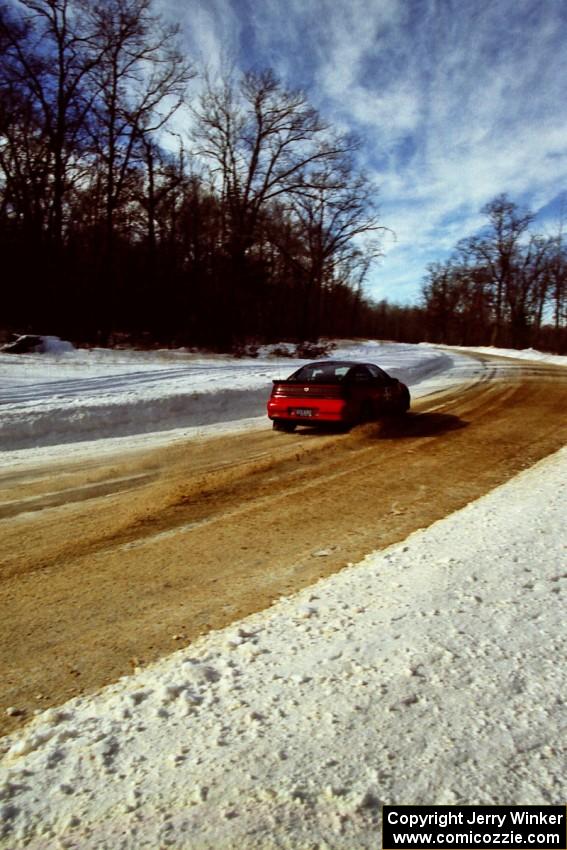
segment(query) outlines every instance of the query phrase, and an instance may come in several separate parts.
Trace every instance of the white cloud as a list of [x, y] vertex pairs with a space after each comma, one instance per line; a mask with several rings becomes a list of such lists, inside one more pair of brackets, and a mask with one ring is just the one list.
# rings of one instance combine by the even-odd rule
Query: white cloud
[[[567, 53], [563, 50], [567, 24], [561, 4], [536, 0], [478, 0], [469, 4], [429, 0], [411, 4], [404, 0], [310, 0], [265, 0], [260, 4], [223, 0], [193, 1], [181, 8], [188, 41], [213, 67], [233, 51], [242, 66], [269, 64], [290, 84], [308, 87], [309, 96], [335, 127], [358, 130], [365, 140], [360, 159], [378, 181], [384, 224], [397, 231], [397, 243], [390, 249], [375, 279], [392, 285], [391, 297], [416, 287], [429, 260], [446, 252], [480, 223], [479, 208], [501, 191], [520, 201], [542, 206], [567, 187], [567, 116], [563, 105], [567, 83]], [[172, 15], [180, 12], [173, 0], [163, 0]]]
[[237, 56], [242, 22], [231, 6], [230, 0], [193, 0], [181, 4], [176, 0], [158, 0], [157, 7], [168, 19], [180, 24], [183, 41], [191, 57], [199, 64], [200, 68], [207, 67], [213, 74], [219, 72], [224, 64]]

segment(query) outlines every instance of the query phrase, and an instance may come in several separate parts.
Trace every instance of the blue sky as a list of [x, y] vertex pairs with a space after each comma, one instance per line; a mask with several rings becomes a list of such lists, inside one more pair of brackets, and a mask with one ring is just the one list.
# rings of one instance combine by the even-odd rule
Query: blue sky
[[385, 257], [368, 281], [367, 292], [375, 297], [408, 304], [415, 300], [428, 262], [447, 257], [455, 243], [481, 226], [480, 208], [497, 194], [507, 192], [512, 199], [542, 213], [541, 227], [551, 227], [561, 194], [567, 190], [567, 0], [333, 0], [159, 0], [164, 13], [181, 23], [187, 47], [197, 64], [206, 62], [213, 70], [229, 58], [243, 69], [271, 67], [292, 87], [302, 87], [325, 118], [335, 126], [358, 133], [362, 137], [361, 164], [378, 183], [382, 223], [397, 234], [384, 240]]

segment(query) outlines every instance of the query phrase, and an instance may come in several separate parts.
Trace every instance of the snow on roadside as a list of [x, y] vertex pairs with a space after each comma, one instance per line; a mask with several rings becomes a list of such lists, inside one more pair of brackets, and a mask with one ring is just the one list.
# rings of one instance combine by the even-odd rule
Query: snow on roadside
[[436, 345], [435, 347], [442, 350], [446, 348], [452, 351], [474, 352], [495, 356], [503, 357], [548, 363], [563, 366], [567, 366], [567, 356], [563, 355], [557, 355], [538, 351], [532, 348], [524, 349], [520, 350], [516, 349], [505, 349], [488, 346], [473, 347]]
[[[287, 376], [304, 361], [269, 356], [266, 350], [262, 359], [238, 359], [180, 351], [132, 351], [96, 349], [67, 352], [57, 355], [0, 355], [0, 466], [5, 468], [87, 456], [139, 450], [177, 441], [270, 427], [264, 412], [271, 379]], [[484, 366], [466, 355], [479, 349], [461, 348], [462, 354], [425, 343], [412, 345], [366, 341], [339, 343], [332, 356], [374, 361], [408, 384], [415, 399], [482, 377]], [[530, 360], [567, 365], [567, 358], [529, 351]], [[522, 352], [500, 349], [481, 349], [489, 353], [517, 359]]]
[[[172, 352], [134, 352], [94, 350], [69, 352], [63, 355], [0, 355], [0, 450], [9, 451], [20, 449], [192, 428], [265, 415], [265, 405], [272, 378], [286, 377], [305, 361], [287, 358], [239, 359]], [[334, 351], [332, 356], [375, 361], [393, 374], [411, 385], [451, 368], [455, 357], [431, 348], [401, 344], [368, 342], [348, 345]]]
[[5, 739], [0, 796], [4, 826], [0, 846], [11, 850], [68, 847], [125, 850], [232, 848], [376, 848], [380, 803], [561, 803], [567, 796], [565, 765], [567, 736], [564, 599], [567, 582], [565, 519], [567, 479], [567, 449], [562, 450], [465, 508], [364, 561], [195, 644], [93, 696], [77, 699], [41, 715], [20, 733]]

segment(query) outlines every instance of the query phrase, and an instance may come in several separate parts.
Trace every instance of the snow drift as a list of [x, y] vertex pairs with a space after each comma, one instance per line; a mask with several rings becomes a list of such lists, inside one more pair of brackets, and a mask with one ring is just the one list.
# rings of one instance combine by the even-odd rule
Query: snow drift
[[[303, 362], [287, 358], [239, 359], [194, 355], [181, 352], [130, 352], [94, 350], [71, 352], [62, 357], [57, 354], [27, 355], [23, 358], [0, 354], [0, 376], [4, 380], [0, 395], [0, 450], [10, 450], [103, 438], [167, 431], [265, 415], [265, 405], [272, 379], [286, 377]], [[396, 377], [411, 385], [451, 367], [453, 360], [449, 355], [432, 349], [396, 344], [367, 343], [336, 350], [332, 356], [376, 362]]]
[[[150, 850], [171, 845], [179, 850], [302, 848], [376, 848], [381, 803], [561, 803], [567, 796], [565, 765], [567, 736], [564, 601], [567, 580], [564, 521], [567, 504], [567, 453], [564, 449], [466, 508], [302, 592], [206, 638], [94, 695], [76, 699], [40, 715], [20, 732], [0, 741], [0, 847], [12, 850], [76, 847], [82, 850]], [[222, 398], [230, 400], [225, 414], [233, 417], [239, 402], [227, 393], [262, 393], [270, 378], [292, 371], [291, 361], [238, 363], [185, 356], [71, 352], [55, 361], [46, 355], [8, 362], [0, 355], [4, 448], [57, 441], [67, 457], [78, 435], [109, 436], [121, 428], [144, 428], [142, 407], [156, 402], [171, 428], [173, 398], [193, 399], [205, 419], [218, 416]], [[482, 363], [425, 347], [372, 346], [338, 355], [374, 360], [424, 394], [482, 373]], [[99, 452], [102, 441], [95, 439], [84, 451]], [[103, 407], [107, 421], [91, 418]], [[92, 424], [92, 432], [78, 424], [83, 417]], [[30, 419], [30, 433], [22, 434], [21, 425]]]
[[567, 797], [565, 700], [567, 636], [565, 632], [563, 596], [567, 587], [564, 528], [567, 482], [567, 450], [560, 451], [468, 507], [304, 591], [199, 642], [97, 694], [45, 712], [19, 734], [5, 739], [0, 804], [4, 823], [0, 846], [14, 850], [77, 846], [84, 850], [149, 850], [170, 845], [180, 850], [299, 848], [376, 848], [381, 803], [560, 803]]

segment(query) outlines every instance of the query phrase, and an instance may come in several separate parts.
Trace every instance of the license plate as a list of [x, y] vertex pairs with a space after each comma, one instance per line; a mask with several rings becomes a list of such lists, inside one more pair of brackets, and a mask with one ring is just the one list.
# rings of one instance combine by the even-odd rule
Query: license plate
[[292, 414], [299, 417], [311, 417], [313, 414], [313, 409], [307, 408], [292, 408], [291, 411]]

